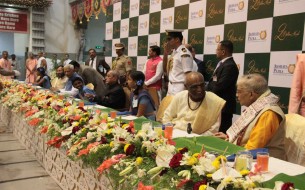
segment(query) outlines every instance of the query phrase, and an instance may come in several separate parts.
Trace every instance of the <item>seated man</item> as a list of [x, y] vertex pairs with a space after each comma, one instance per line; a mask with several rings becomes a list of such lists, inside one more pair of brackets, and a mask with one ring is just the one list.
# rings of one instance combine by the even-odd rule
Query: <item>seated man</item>
[[279, 98], [271, 93], [266, 80], [261, 74], [251, 74], [241, 77], [237, 82], [237, 91], [236, 95], [241, 105], [248, 107], [243, 111], [241, 115], [232, 125], [225, 134], [221, 132], [215, 134], [215, 136], [224, 139], [226, 139], [233, 143], [244, 147], [249, 150], [259, 148], [268, 148], [271, 156], [282, 159], [285, 159], [284, 143], [285, 131], [285, 116], [281, 108], [277, 105]]
[[72, 82], [74, 88], [78, 89], [78, 94], [77, 94], [73, 97], [78, 98], [83, 100], [87, 100], [89, 101], [93, 99], [87, 99], [88, 95], [96, 96], [95, 95], [95, 91], [92, 89], [91, 89], [84, 85], [83, 79], [80, 77], [75, 77]]
[[64, 71], [64, 67], [61, 65], [57, 67], [56, 72], [56, 76], [55, 78], [51, 80], [52, 87], [51, 88], [52, 91], [57, 91], [64, 88], [66, 84], [68, 79], [65, 75]]
[[72, 82], [76, 77], [80, 77], [81, 78], [74, 70], [74, 66], [70, 64], [69, 64], [65, 66], [64, 67], [64, 72], [68, 79], [68, 80], [64, 88], [62, 89], [60, 89], [60, 93], [68, 95], [75, 96], [78, 94], [78, 90], [77, 89], [73, 87], [73, 83]]
[[107, 72], [106, 78], [107, 92], [105, 96], [98, 96], [94, 97], [93, 95], [87, 95], [87, 97], [91, 98], [93, 102], [96, 102], [101, 105], [115, 109], [121, 110], [124, 109], [125, 105], [125, 99], [126, 101], [125, 94], [123, 89], [120, 84], [119, 86], [118, 80], [119, 82], [119, 72], [115, 70], [111, 70]]
[[195, 72], [191, 72], [186, 75], [185, 84], [186, 90], [180, 92], [174, 96], [169, 106], [165, 111], [162, 121], [164, 124], [168, 123], [172, 123], [176, 126], [173, 127], [186, 131], [188, 123], [190, 123], [192, 128], [192, 132], [199, 134], [210, 135], [217, 131], [220, 126], [214, 125], [217, 121], [223, 107], [226, 102], [213, 93], [209, 92], [205, 92], [204, 87], [205, 87], [204, 78], [201, 73]]

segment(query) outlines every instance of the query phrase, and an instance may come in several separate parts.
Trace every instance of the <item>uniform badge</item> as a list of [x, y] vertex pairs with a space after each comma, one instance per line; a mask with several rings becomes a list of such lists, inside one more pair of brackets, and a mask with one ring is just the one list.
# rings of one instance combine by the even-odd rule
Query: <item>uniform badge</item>
[[131, 61], [128, 61], [128, 65], [131, 65]]

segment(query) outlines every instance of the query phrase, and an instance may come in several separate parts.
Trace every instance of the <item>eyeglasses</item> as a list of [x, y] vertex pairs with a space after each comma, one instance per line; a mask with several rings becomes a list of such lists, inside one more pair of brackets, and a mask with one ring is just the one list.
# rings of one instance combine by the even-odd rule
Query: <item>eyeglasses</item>
[[195, 84], [189, 86], [188, 89], [193, 91], [194, 90], [195, 90], [199, 87], [204, 89], [205, 85], [205, 83], [203, 82]]

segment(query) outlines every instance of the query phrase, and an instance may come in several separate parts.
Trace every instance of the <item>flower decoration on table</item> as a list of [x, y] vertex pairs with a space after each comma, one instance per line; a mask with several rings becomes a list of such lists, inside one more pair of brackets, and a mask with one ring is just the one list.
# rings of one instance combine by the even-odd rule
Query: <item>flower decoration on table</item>
[[[120, 118], [112, 119], [108, 117], [108, 113], [92, 108], [87, 109], [72, 100], [45, 90], [38, 90], [33, 86], [12, 81], [3, 81], [4, 88], [0, 93], [0, 100], [3, 105], [10, 108], [14, 111], [23, 114], [29, 126], [38, 131], [41, 135], [46, 134], [48, 138], [47, 145], [59, 148], [64, 148], [68, 157], [73, 160], [81, 160], [89, 167], [94, 167], [102, 175], [109, 177], [111, 185], [113, 189], [137, 189], [141, 190], [148, 189], [192, 189], [196, 190], [213, 189], [250, 189], [256, 187], [262, 178], [259, 172], [242, 171], [239, 173], [226, 165], [226, 157], [221, 155], [216, 156], [204, 151], [204, 147], [200, 152], [193, 152], [191, 147], [175, 147], [165, 138], [156, 133], [150, 126], [143, 126], [141, 130], [136, 131], [134, 122], [124, 122]], [[193, 145], [197, 143], [196, 138], [193, 138]]]

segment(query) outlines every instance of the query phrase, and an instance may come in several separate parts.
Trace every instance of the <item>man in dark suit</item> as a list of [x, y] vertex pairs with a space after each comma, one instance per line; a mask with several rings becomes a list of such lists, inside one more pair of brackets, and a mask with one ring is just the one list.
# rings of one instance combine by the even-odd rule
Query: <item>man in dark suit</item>
[[232, 124], [233, 113], [236, 111], [236, 83], [238, 78], [239, 72], [238, 68], [232, 56], [233, 50], [233, 43], [228, 40], [224, 40], [219, 43], [216, 50], [216, 56], [220, 61], [217, 65], [207, 87], [207, 90], [213, 92], [220, 97], [227, 101], [222, 111], [221, 118], [221, 123], [219, 131], [225, 133]]
[[191, 52], [192, 55], [194, 60], [196, 63], [198, 68], [198, 72], [199, 72], [204, 76], [204, 80], [207, 82], [209, 80], [207, 76], [208, 76], [206, 69], [206, 62], [198, 59], [195, 57], [196, 53], [196, 51], [194, 47], [192, 47]]
[[96, 54], [96, 51], [94, 49], [90, 49], [89, 52], [90, 59], [85, 62], [85, 65], [89, 66], [96, 70], [97, 71], [104, 77], [106, 76], [106, 73], [110, 70], [110, 66], [106, 63], [104, 59], [99, 59]]
[[86, 85], [90, 83], [93, 84], [94, 88], [94, 92], [95, 91], [97, 96], [103, 96], [105, 95], [107, 90], [106, 86], [104, 82], [104, 77], [100, 75], [97, 71], [89, 66], [83, 65], [81, 65], [77, 62], [73, 60], [69, 64], [75, 65], [74, 66], [75, 72], [79, 74], [83, 79], [84, 80], [84, 84]]

